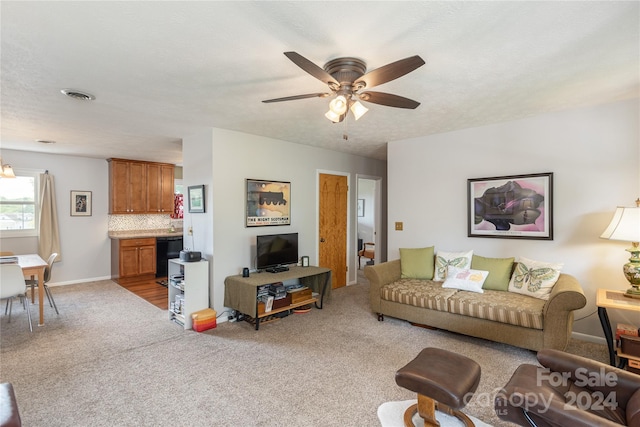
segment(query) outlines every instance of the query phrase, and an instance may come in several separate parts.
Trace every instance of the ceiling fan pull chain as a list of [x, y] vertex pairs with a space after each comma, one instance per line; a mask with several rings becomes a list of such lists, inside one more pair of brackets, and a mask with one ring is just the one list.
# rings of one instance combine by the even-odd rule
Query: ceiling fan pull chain
[[348, 140], [348, 131], [347, 126], [348, 118], [348, 114], [345, 114], [344, 123], [344, 127], [343, 138], [345, 141]]

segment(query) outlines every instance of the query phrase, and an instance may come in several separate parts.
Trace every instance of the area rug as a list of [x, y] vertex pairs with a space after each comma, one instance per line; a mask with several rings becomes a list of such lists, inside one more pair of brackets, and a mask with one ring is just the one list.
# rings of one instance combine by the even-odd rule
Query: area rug
[[[404, 427], [403, 417], [405, 412], [408, 407], [416, 403], [416, 400], [406, 400], [404, 401], [398, 401], [386, 402], [379, 406], [377, 413], [379, 419], [382, 427]], [[457, 418], [453, 416], [437, 411], [435, 415], [441, 427], [453, 427], [464, 426], [464, 423]], [[476, 427], [490, 427], [492, 426], [468, 414], [466, 415], [472, 420]], [[425, 424], [420, 416], [416, 413], [413, 418], [413, 422], [415, 426], [421, 426]]]

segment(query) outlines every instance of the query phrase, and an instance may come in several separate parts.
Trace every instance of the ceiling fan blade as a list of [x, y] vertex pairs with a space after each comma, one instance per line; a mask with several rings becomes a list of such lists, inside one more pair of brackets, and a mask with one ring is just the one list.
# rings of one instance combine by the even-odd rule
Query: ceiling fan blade
[[420, 56], [416, 55], [386, 65], [371, 71], [365, 74], [355, 81], [355, 87], [360, 83], [364, 83], [365, 87], [369, 88], [391, 81], [411, 72], [425, 64], [425, 61]]
[[364, 101], [387, 106], [392, 107], [409, 109], [413, 109], [417, 108], [420, 104], [419, 102], [403, 97], [396, 95], [387, 93], [377, 92], [363, 92], [358, 95], [361, 100]]
[[284, 52], [284, 56], [285, 55], [293, 62], [306, 72], [314, 77], [318, 79], [326, 84], [339, 86], [339, 82], [332, 76], [323, 69], [307, 59], [295, 52]]
[[318, 97], [322, 98], [325, 97], [332, 95], [331, 93], [311, 93], [313, 94], [308, 94], [291, 96], [285, 97], [266, 100], [261, 101], [264, 103], [269, 103], [287, 101], [294, 100], [311, 98]]

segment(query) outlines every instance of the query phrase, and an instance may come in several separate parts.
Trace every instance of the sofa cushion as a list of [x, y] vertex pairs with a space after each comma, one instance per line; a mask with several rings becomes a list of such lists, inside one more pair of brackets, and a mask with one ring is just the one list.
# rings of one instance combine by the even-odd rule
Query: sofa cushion
[[400, 248], [401, 274], [401, 278], [424, 279], [432, 279], [434, 275], [434, 246], [421, 248]]
[[433, 280], [440, 281], [445, 281], [447, 274], [447, 270], [449, 266], [461, 268], [470, 268], [473, 251], [457, 252], [448, 252], [438, 251], [438, 252], [435, 258], [435, 268]]
[[504, 291], [508, 291], [509, 283], [513, 268], [514, 258], [490, 258], [479, 256], [474, 254], [472, 258], [471, 267], [473, 269], [489, 271], [489, 275], [483, 285], [483, 289]]
[[380, 289], [381, 297], [384, 300], [441, 311], [448, 311], [447, 299], [456, 293], [458, 290], [442, 288], [442, 283], [429, 280], [407, 279], [401, 279], [385, 285]]
[[474, 292], [483, 293], [483, 284], [488, 276], [489, 272], [480, 270], [465, 269], [449, 266], [446, 280], [443, 284], [443, 288], [449, 288]]
[[548, 300], [551, 292], [560, 275], [563, 263], [550, 263], [531, 260], [520, 256], [510, 281], [508, 288], [509, 292], [518, 293], [546, 300]]
[[516, 293], [488, 290], [483, 293], [457, 292], [448, 299], [448, 311], [452, 313], [530, 328], [543, 329], [543, 309], [545, 301]]

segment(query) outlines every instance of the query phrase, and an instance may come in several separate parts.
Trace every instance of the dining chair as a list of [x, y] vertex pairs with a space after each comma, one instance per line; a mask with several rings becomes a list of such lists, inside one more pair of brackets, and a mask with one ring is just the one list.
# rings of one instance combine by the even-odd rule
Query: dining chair
[[[49, 257], [47, 263], [47, 267], [45, 267], [44, 276], [42, 280], [45, 293], [46, 293], [50, 306], [54, 308], [57, 314], [59, 315], [58, 309], [49, 287], [47, 284], [51, 278], [51, 272], [53, 264], [58, 254], [53, 252]], [[31, 290], [32, 301], [34, 297], [34, 288], [39, 285], [38, 280], [34, 279], [25, 280], [26, 284]]]
[[371, 242], [366, 242], [368, 243], [364, 243], [363, 249], [361, 249], [358, 253], [358, 269], [360, 269], [360, 263], [361, 257], [364, 257], [370, 259], [369, 263], [373, 261], [375, 257], [375, 244]]
[[19, 297], [26, 308], [28, 314], [29, 326], [31, 332], [33, 331], [30, 310], [30, 304], [25, 300], [27, 297], [27, 289], [22, 269], [18, 264], [0, 264], [0, 299], [8, 299], [9, 317], [9, 323], [11, 319], [12, 302], [15, 297]]

